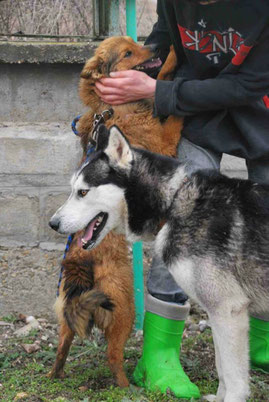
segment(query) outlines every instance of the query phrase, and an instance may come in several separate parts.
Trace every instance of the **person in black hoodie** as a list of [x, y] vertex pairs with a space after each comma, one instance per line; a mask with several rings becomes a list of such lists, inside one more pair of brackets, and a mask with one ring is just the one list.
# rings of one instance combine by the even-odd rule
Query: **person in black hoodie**
[[[184, 116], [184, 127], [179, 147], [179, 159], [187, 165], [189, 173], [199, 169], [212, 169], [219, 170], [222, 154], [225, 153], [245, 158], [250, 179], [257, 182], [269, 183], [269, 0], [158, 0], [157, 5], [158, 20], [145, 44], [157, 44], [161, 59], [166, 59], [171, 43], [175, 48], [178, 64], [174, 81], [158, 81], [139, 71], [127, 71], [111, 73], [111, 78], [103, 79], [96, 84], [96, 90], [106, 103], [119, 104], [145, 98], [154, 97], [154, 115], [162, 117], [173, 115]], [[162, 262], [154, 258], [148, 279], [148, 292], [144, 328], [144, 340], [143, 355], [136, 368], [134, 375], [136, 383], [149, 389], [159, 388], [163, 393], [169, 388], [178, 397], [199, 398], [199, 391], [185, 374], [178, 360], [178, 353], [185, 320], [189, 310], [187, 298], [164, 267]], [[269, 373], [269, 316], [250, 317], [250, 354], [252, 367]]]

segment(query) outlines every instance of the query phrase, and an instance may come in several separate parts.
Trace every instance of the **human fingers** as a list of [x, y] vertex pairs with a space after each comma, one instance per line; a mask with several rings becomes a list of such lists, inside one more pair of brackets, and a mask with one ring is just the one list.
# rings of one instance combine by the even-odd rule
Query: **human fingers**
[[102, 83], [99, 81], [100, 82], [96, 82], [95, 85], [96, 89], [98, 90], [100, 94], [109, 94], [114, 93], [112, 94], [117, 94], [121, 92], [121, 89], [116, 86], [106, 86]]
[[127, 100], [117, 96], [113, 95], [106, 95], [102, 97], [101, 96], [101, 100], [105, 103], [112, 105], [116, 105], [123, 104], [127, 102]]
[[113, 78], [102, 78], [99, 80], [103, 85], [116, 87], [128, 84], [138, 80], [145, 77], [147, 75], [146, 74], [140, 71], [130, 70], [123, 70], [125, 71], [111, 72], [109, 76]]
[[142, 73], [135, 70], [125, 70], [121, 71], [112, 72], [108, 75], [113, 78], [131, 78], [140, 73]]
[[95, 93], [99, 96], [97, 97], [100, 97], [101, 99], [102, 95], [101, 93], [96, 87], [96, 85], [94, 88]]
[[126, 80], [126, 76], [125, 78], [103, 78], [98, 81], [99, 84], [100, 82], [103, 86], [116, 88], [121, 87], [126, 84], [127, 78]]

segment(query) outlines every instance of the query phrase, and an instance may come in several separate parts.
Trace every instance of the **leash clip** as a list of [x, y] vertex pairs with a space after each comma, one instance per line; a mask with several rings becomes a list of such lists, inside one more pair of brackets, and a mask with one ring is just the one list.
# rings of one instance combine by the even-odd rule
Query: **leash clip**
[[97, 130], [99, 126], [99, 125], [104, 123], [108, 120], [113, 116], [114, 112], [112, 108], [103, 110], [101, 114], [94, 114], [94, 118], [93, 127], [91, 134], [91, 143], [93, 139], [93, 141], [96, 146], [96, 142]]

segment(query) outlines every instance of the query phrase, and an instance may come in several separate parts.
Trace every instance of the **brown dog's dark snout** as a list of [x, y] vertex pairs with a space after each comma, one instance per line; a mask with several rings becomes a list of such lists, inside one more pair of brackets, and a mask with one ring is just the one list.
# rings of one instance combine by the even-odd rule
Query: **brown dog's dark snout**
[[148, 49], [154, 53], [158, 50], [158, 44], [150, 44], [148, 45], [144, 45], [143, 48]]

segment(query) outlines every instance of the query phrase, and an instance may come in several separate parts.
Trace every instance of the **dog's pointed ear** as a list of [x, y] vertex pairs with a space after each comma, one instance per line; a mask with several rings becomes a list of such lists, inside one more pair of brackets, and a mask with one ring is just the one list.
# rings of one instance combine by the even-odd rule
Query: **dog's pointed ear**
[[109, 131], [105, 125], [104, 124], [100, 124], [97, 130], [96, 139], [96, 151], [103, 150], [103, 151], [107, 148], [108, 144], [109, 135]]
[[133, 159], [133, 154], [129, 142], [117, 126], [113, 125], [109, 130], [109, 134], [107, 146], [104, 150], [105, 153], [108, 157], [112, 165], [124, 168], [129, 168]]
[[87, 79], [91, 79], [95, 81], [103, 77], [104, 76], [103, 71], [103, 61], [96, 55], [90, 59], [86, 62], [80, 75], [81, 78]]

